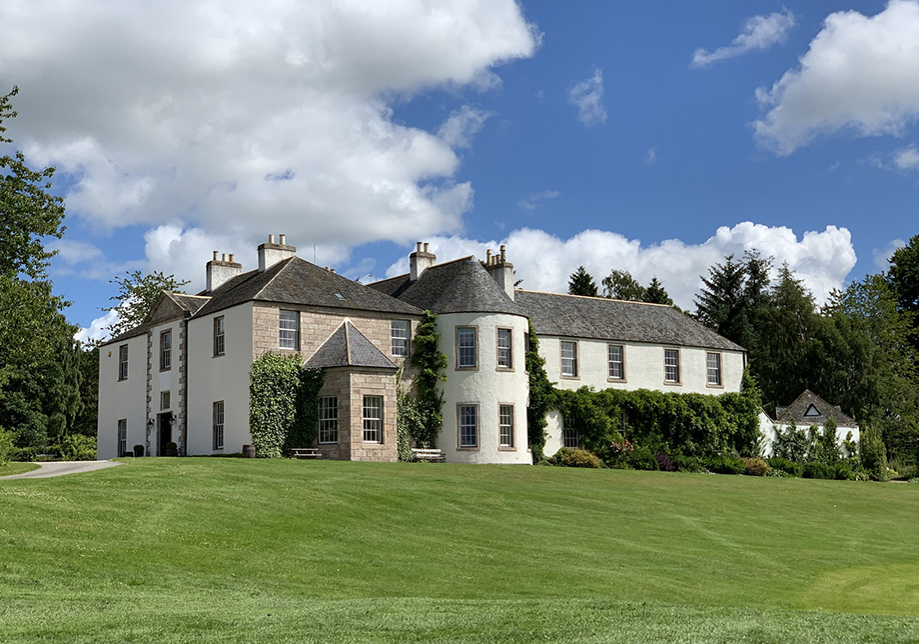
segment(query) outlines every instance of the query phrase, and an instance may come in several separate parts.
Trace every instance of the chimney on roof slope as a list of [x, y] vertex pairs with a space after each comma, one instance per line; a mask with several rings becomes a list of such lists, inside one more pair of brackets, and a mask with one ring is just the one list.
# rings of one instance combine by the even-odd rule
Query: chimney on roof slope
[[502, 288], [511, 300], [515, 300], [514, 287], [514, 268], [512, 264], [506, 260], [506, 247], [501, 244], [499, 254], [493, 255], [489, 249], [486, 256], [486, 269], [490, 274]]
[[213, 259], [206, 264], [206, 292], [209, 293], [234, 277], [242, 274], [242, 264], [234, 262], [234, 254], [230, 254], [228, 259], [225, 253], [218, 259], [218, 251], [213, 251]]
[[434, 265], [437, 256], [428, 251], [429, 244], [427, 243], [417, 242], [416, 250], [409, 255], [410, 263], [410, 281], [415, 281], [420, 278], [424, 271]]
[[279, 244], [274, 243], [274, 235], [269, 235], [268, 243], [264, 243], [258, 246], [259, 272], [263, 272], [275, 264], [296, 255], [296, 248], [286, 244], [286, 234], [279, 234]]

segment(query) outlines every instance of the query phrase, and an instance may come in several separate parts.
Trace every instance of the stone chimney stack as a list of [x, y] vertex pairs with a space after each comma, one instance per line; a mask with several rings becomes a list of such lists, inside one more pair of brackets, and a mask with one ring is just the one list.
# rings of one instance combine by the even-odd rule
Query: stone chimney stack
[[296, 248], [286, 244], [286, 234], [280, 234], [279, 239], [280, 243], [276, 244], [274, 240], [274, 235], [269, 235], [268, 243], [264, 243], [258, 246], [259, 272], [263, 272], [275, 264], [296, 255]]
[[501, 244], [499, 254], [493, 255], [490, 249], [487, 251], [486, 260], [486, 269], [508, 296], [511, 300], [515, 300], [514, 285], [514, 268], [512, 264], [506, 260], [506, 247]]
[[429, 244], [427, 243], [417, 242], [416, 250], [410, 254], [410, 281], [416, 281], [426, 269], [434, 265], [437, 256], [428, 251]]
[[236, 276], [242, 274], [242, 264], [234, 262], [234, 254], [229, 254], [229, 259], [225, 253], [218, 259], [218, 251], [213, 251], [213, 259], [206, 264], [206, 292], [209, 293]]

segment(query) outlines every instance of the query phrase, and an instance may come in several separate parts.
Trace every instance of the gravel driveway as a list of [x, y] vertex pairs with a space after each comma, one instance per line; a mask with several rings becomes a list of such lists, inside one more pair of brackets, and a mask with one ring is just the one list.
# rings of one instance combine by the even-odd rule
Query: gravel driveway
[[39, 469], [16, 475], [1, 477], [3, 479], [46, 478], [59, 476], [76, 473], [87, 472], [120, 465], [121, 463], [109, 461], [67, 461], [63, 462], [44, 462], [38, 463]]

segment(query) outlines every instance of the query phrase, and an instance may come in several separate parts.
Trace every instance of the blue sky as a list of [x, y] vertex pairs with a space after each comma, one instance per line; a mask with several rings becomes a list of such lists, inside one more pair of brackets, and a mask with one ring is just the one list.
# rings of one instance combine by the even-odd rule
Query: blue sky
[[19, 117], [8, 130], [33, 164], [57, 165], [56, 189], [68, 199], [67, 233], [52, 266], [56, 290], [74, 302], [67, 317], [89, 328], [114, 292], [109, 280], [124, 269], [163, 270], [201, 285], [211, 250], [237, 254], [247, 268], [254, 265], [256, 244], [284, 231], [303, 257], [330, 266], [351, 277], [384, 277], [400, 271], [415, 240], [427, 240], [443, 260], [506, 245], [526, 289], [564, 290], [568, 274], [583, 263], [598, 280], [612, 269], [630, 270], [644, 284], [657, 275], [681, 306], [690, 307], [700, 274], [725, 255], [756, 247], [793, 267], [818, 297], [882, 267], [893, 247], [919, 232], [915, 210], [919, 178], [919, 1], [778, 3], [774, 2], [420, 2], [271, 2], [263, 5], [169, 2], [171, 11], [131, 2], [112, 6], [88, 0], [76, 6], [0, 6], [0, 20], [14, 36], [0, 43], [0, 88], [19, 84]]

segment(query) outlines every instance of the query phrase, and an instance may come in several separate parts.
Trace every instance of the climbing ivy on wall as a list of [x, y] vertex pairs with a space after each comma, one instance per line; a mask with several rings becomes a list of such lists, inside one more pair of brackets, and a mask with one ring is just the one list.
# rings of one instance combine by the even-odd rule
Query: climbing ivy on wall
[[284, 356], [273, 353], [265, 353], [254, 361], [250, 375], [250, 430], [257, 457], [266, 458], [282, 457], [284, 448], [293, 446], [301, 447], [310, 446], [315, 435], [318, 410], [318, 394], [322, 385], [323, 371], [305, 368], [298, 353]]
[[736, 451], [742, 455], [754, 455], [757, 451], [758, 434], [759, 394], [751, 379], [745, 377], [745, 388], [739, 393], [726, 393], [718, 396], [692, 393], [684, 394], [654, 391], [644, 389], [629, 391], [610, 389], [599, 391], [584, 386], [576, 391], [555, 390], [554, 406], [562, 415], [573, 419], [584, 447], [605, 459], [613, 443], [622, 444], [624, 439], [653, 451], [699, 456], [725, 450]]
[[443, 394], [438, 384], [447, 379], [443, 372], [447, 365], [447, 356], [438, 350], [440, 336], [436, 327], [436, 315], [426, 310], [424, 316], [417, 329], [412, 357], [412, 364], [419, 368], [415, 388], [416, 392], [415, 399], [416, 410], [415, 419], [407, 418], [411, 435], [420, 448], [434, 448], [443, 423], [442, 409], [443, 405]]
[[525, 366], [527, 371], [529, 383], [529, 403], [527, 408], [528, 442], [534, 463], [544, 460], [544, 449], [546, 441], [546, 434], [545, 429], [547, 425], [546, 415], [553, 406], [555, 399], [554, 383], [549, 381], [545, 368], [545, 359], [539, 355], [539, 341], [530, 319], [528, 334], [528, 344], [525, 356]]

